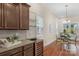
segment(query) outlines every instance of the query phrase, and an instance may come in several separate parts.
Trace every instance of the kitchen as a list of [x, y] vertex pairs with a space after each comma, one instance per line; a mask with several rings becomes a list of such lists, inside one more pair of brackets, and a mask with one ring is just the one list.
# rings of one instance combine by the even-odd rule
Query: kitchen
[[[29, 15], [30, 11], [29, 13], [30, 9], [31, 6], [29, 4], [25, 3], [0, 3], [0, 42], [1, 40], [0, 44], [0, 48], [1, 46], [0, 51], [0, 55], [5, 56], [14, 56], [12, 55], [17, 56], [36, 56], [34, 55], [42, 56], [43, 54], [43, 40], [39, 39], [41, 40], [37, 40], [36, 36], [36, 32], [35, 31], [36, 27], [34, 26], [29, 25], [29, 20], [30, 22], [29, 17], [30, 17]], [[29, 34], [29, 32], [33, 32], [34, 33]], [[31, 30], [34, 29], [34, 32], [33, 31], [29, 31]], [[35, 16], [36, 15], [32, 16], [35, 17]]]

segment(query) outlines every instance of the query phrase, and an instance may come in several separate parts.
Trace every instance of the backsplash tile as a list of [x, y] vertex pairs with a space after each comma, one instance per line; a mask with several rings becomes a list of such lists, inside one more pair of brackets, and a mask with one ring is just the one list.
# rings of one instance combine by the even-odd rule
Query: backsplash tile
[[18, 35], [20, 40], [24, 39], [35, 38], [36, 36], [36, 31], [35, 27], [29, 27], [29, 30], [0, 30], [0, 39], [3, 39], [9, 36], [13, 36], [11, 35], [16, 34]]
[[5, 37], [12, 36], [14, 34], [18, 34], [20, 40], [21, 39], [25, 39], [26, 37], [26, 35], [27, 31], [25, 30], [0, 30], [0, 39], [7, 38]]
[[37, 37], [36, 36], [36, 28], [34, 27], [29, 27], [29, 31], [28, 29], [26, 34], [27, 38], [28, 39]]

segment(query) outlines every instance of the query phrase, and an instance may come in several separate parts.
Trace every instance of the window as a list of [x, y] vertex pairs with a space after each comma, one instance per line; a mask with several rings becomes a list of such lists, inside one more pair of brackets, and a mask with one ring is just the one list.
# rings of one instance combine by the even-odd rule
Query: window
[[40, 34], [43, 32], [44, 22], [43, 23], [43, 18], [40, 16], [36, 16], [36, 23], [37, 33]]

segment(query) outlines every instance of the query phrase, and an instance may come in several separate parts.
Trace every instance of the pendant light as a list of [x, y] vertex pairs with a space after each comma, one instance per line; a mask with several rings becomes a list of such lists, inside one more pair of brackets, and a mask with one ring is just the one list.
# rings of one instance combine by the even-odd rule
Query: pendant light
[[65, 5], [66, 11], [66, 15], [64, 23], [70, 23], [70, 21], [68, 17], [68, 8], [67, 10], [68, 6], [69, 5]]

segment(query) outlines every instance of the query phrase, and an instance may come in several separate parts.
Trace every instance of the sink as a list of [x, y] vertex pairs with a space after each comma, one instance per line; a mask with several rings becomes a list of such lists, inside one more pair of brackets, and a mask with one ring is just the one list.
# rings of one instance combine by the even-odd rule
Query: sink
[[16, 41], [15, 39], [14, 43], [12, 42], [7, 43], [9, 44], [3, 45], [1, 46], [4, 48], [6, 48], [14, 46], [19, 44], [23, 41]]

